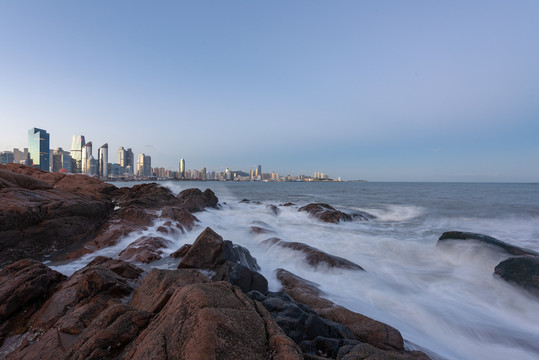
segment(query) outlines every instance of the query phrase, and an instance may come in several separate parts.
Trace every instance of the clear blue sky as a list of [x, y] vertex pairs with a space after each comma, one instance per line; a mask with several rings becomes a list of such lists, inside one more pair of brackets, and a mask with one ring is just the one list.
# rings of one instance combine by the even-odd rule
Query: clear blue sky
[[69, 149], [72, 135], [81, 133], [97, 147], [108, 141], [111, 162], [116, 161], [116, 150], [120, 145], [152, 156], [152, 165], [177, 169], [179, 158], [185, 158], [187, 169], [248, 169], [261, 164], [264, 172], [276, 171], [283, 175], [320, 171], [346, 179], [436, 181], [539, 181], [539, 1], [232, 1], [44, 1], [0, 0], [0, 151], [26, 146], [28, 128], [45, 128], [51, 135], [51, 147]]

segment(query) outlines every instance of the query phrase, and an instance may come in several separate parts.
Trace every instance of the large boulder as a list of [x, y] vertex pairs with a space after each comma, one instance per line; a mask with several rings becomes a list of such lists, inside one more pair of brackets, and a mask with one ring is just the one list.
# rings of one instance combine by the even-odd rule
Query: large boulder
[[24, 333], [27, 329], [27, 323], [29, 319], [39, 308], [54, 292], [58, 286], [66, 277], [42, 264], [34, 260], [24, 259], [11, 264], [0, 271], [0, 347], [5, 337]]
[[262, 359], [302, 359], [300, 350], [274, 323], [263, 307], [254, 302], [238, 289], [225, 282], [193, 284], [177, 289], [155, 319], [135, 340], [125, 358], [134, 359], [215, 359], [224, 358], [241, 360]]
[[492, 237], [486, 235], [467, 232], [455, 231], [451, 231], [447, 232], [444, 232], [440, 237], [437, 243], [439, 245], [447, 241], [458, 240], [475, 241], [493, 246], [502, 250], [512, 255], [528, 255], [539, 256], [538, 252], [513, 245], [504, 242]]
[[360, 266], [346, 259], [326, 253], [318, 249], [303, 243], [297, 242], [289, 242], [276, 238], [271, 238], [263, 241], [263, 243], [272, 246], [277, 246], [289, 249], [303, 253], [308, 264], [314, 267], [325, 266], [331, 268], [337, 268], [349, 270], [365, 270]]
[[231, 241], [224, 241], [221, 236], [208, 227], [200, 234], [185, 255], [179, 264], [177, 269], [185, 268], [212, 269], [228, 261], [235, 263], [241, 264], [254, 271], [260, 270], [258, 264], [247, 249], [238, 245], [234, 245]]
[[374, 346], [381, 349], [402, 352], [404, 349], [404, 344], [402, 336], [398, 330], [388, 325], [370, 318], [361, 314], [353, 312], [322, 297], [323, 293], [319, 289], [317, 285], [283, 269], [278, 269], [276, 274], [278, 279], [283, 286], [283, 291], [296, 301], [306, 305], [313, 309], [318, 315], [324, 318], [346, 326], [352, 332], [356, 339]]
[[187, 210], [183, 208], [170, 206], [163, 209], [161, 213], [161, 217], [168, 218], [172, 219], [184, 229], [187, 230], [192, 230], [195, 224], [200, 221]]
[[212, 190], [206, 189], [203, 193], [200, 189], [194, 188], [190, 188], [180, 192], [177, 197], [181, 204], [181, 206], [188, 210], [190, 212], [196, 212], [204, 210], [206, 207], [217, 208], [218, 199]]
[[115, 304], [120, 304], [126, 301], [133, 290], [134, 282], [141, 274], [142, 270], [124, 261], [101, 257], [97, 257], [85, 267], [75, 273], [65, 281], [61, 283], [57, 290], [28, 321], [29, 329], [21, 339], [18, 347], [8, 355], [8, 359], [54, 359], [63, 358], [66, 351], [74, 342], [104, 310]]
[[138, 206], [147, 209], [159, 209], [166, 206], [175, 206], [179, 205], [179, 201], [170, 190], [155, 183], [145, 183], [143, 184], [136, 185], [130, 188], [122, 188], [117, 190], [114, 194], [114, 200], [119, 207]]
[[130, 244], [123, 250], [119, 254], [119, 258], [123, 260], [134, 261], [144, 263], [149, 263], [161, 259], [162, 250], [159, 249], [167, 247], [169, 241], [161, 237], [149, 236], [142, 236]]
[[302, 207], [297, 211], [303, 212], [307, 212], [313, 216], [325, 222], [334, 223], [338, 223], [341, 221], [352, 221], [352, 216], [338, 210], [327, 204], [321, 203], [312, 203]]
[[515, 257], [512, 257], [501, 262], [495, 267], [495, 274], [499, 276], [503, 279], [509, 282], [517, 285], [527, 290], [534, 295], [539, 297], [539, 257], [535, 256], [519, 256]]
[[100, 227], [113, 210], [114, 206], [110, 198], [110, 194], [114, 187], [83, 175], [57, 175], [13, 164], [13, 166], [0, 166], [0, 266], [27, 257], [35, 258], [77, 246], [94, 237]]

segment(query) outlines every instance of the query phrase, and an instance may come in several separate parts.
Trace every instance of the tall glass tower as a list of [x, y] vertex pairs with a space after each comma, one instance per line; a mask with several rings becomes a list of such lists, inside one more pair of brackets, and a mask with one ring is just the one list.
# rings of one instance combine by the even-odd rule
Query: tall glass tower
[[73, 172], [77, 173], [81, 173], [82, 171], [82, 148], [85, 144], [85, 137], [82, 135], [74, 135], [72, 141], [72, 143], [70, 153], [71, 156], [75, 162], [76, 167], [74, 169], [73, 167]]
[[108, 176], [108, 143], [107, 143], [103, 145], [98, 149], [98, 171], [99, 175], [103, 178], [107, 178]]
[[50, 134], [44, 130], [36, 128], [33, 128], [28, 131], [28, 150], [30, 161], [33, 166], [42, 170], [49, 171], [49, 152]]
[[185, 179], [185, 161], [182, 157], [182, 159], [180, 159], [179, 168], [180, 177], [181, 179]]

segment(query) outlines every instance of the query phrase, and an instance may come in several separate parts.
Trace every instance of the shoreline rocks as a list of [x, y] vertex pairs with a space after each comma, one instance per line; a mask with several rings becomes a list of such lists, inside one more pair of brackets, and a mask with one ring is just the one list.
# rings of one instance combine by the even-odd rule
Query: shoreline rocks
[[512, 255], [528, 255], [539, 256], [539, 253], [532, 250], [527, 249], [506, 243], [497, 239], [493, 237], [481, 234], [465, 232], [457, 231], [449, 231], [443, 233], [438, 240], [437, 245], [438, 245], [446, 241], [457, 240], [469, 240], [476, 241], [490, 245], [498, 248]]

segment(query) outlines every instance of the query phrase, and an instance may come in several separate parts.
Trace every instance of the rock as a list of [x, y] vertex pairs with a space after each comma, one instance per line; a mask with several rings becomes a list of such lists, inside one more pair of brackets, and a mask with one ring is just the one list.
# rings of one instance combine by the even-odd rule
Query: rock
[[[27, 257], [38, 257], [67, 249], [76, 246], [92, 238], [113, 210], [114, 206], [108, 194], [114, 186], [94, 181], [85, 176], [59, 176], [15, 164], [11, 166], [1, 166], [0, 171], [1, 186], [0, 191], [0, 266]], [[72, 184], [78, 183], [77, 188]]]
[[113, 358], [121, 354], [125, 348], [148, 324], [153, 316], [153, 314], [145, 311], [139, 310], [127, 305], [121, 304], [115, 304], [106, 309], [95, 319], [90, 324], [66, 351], [65, 358], [76, 360], [89, 360], [108, 359]]
[[211, 189], [207, 189], [203, 192], [196, 188], [192, 188], [181, 191], [177, 197], [182, 205], [181, 206], [190, 212], [196, 212], [204, 210], [206, 207], [217, 208], [218, 199], [215, 195]]
[[273, 246], [275, 245], [304, 253], [306, 261], [313, 267], [324, 266], [331, 268], [337, 268], [351, 270], [364, 270], [362, 267], [346, 259], [334, 255], [328, 254], [320, 250], [305, 244], [297, 242], [289, 242], [276, 238], [271, 238], [263, 241], [263, 243]]
[[38, 309], [54, 292], [58, 286], [66, 277], [42, 264], [34, 260], [24, 259], [11, 264], [0, 271], [0, 347], [7, 336], [24, 333], [27, 329], [27, 323], [29, 319]]
[[359, 359], [380, 360], [426, 360], [430, 359], [427, 355], [419, 351], [415, 351], [407, 353], [401, 353], [384, 351], [365, 343], [352, 346], [345, 346], [340, 348], [337, 357], [338, 360], [355, 360]]
[[255, 234], [277, 234], [277, 232], [270, 230], [257, 226], [251, 226], [250, 229], [250, 233]]
[[30, 329], [21, 341], [19, 347], [8, 355], [8, 359], [54, 359], [63, 358], [65, 352], [73, 343], [78, 336], [106, 309], [125, 300], [132, 293], [134, 280], [141, 274], [142, 270], [124, 261], [101, 257], [97, 257], [84, 268], [76, 272], [59, 286], [57, 291], [53, 294], [29, 320]]
[[341, 221], [351, 221], [353, 217], [343, 212], [339, 211], [335, 209], [331, 206], [327, 204], [319, 203], [312, 203], [302, 207], [297, 211], [305, 211], [319, 219], [325, 222], [334, 223], [338, 223]]
[[165, 207], [161, 213], [161, 217], [169, 218], [175, 221], [183, 226], [187, 230], [193, 230], [194, 224], [200, 221], [187, 210], [179, 207]]
[[500, 276], [503, 279], [509, 282], [517, 285], [527, 290], [534, 295], [539, 297], [539, 257], [533, 256], [519, 256], [515, 257], [512, 257], [501, 262], [495, 267], [495, 274]]
[[168, 188], [162, 187], [155, 183], [147, 183], [136, 185], [130, 188], [122, 188], [117, 190], [114, 194], [114, 201], [121, 207], [137, 206], [146, 209], [160, 209], [166, 206], [178, 206], [180, 202]]
[[268, 282], [266, 278], [257, 272], [252, 270], [245, 266], [234, 262], [227, 261], [218, 267], [215, 271], [216, 272], [212, 279], [214, 281], [227, 281], [233, 285], [238, 286], [245, 294], [253, 290], [257, 291], [263, 294], [267, 293], [268, 289]]
[[277, 269], [277, 277], [283, 286], [283, 291], [296, 301], [304, 304], [310, 307], [320, 316], [326, 319], [345, 325], [353, 334], [357, 340], [368, 343], [381, 349], [388, 350], [395, 350], [401, 352], [404, 350], [404, 344], [402, 336], [399, 331], [388, 325], [375, 320], [358, 313], [353, 312], [330, 301], [321, 297], [324, 294], [319, 290], [317, 285], [291, 273], [283, 269]]
[[238, 289], [225, 282], [194, 284], [177, 289], [156, 318], [135, 340], [125, 358], [134, 359], [218, 359], [223, 358], [243, 360], [262, 359], [302, 359], [299, 348], [276, 326], [262, 306], [258, 306]]
[[197, 270], [193, 269], [171, 270], [159, 269], [153, 268], [146, 277], [141, 280], [139, 286], [135, 288], [130, 305], [138, 309], [154, 313], [159, 313], [166, 304], [176, 289], [182, 288], [187, 285], [199, 283], [207, 283], [211, 281]]
[[184, 244], [184, 245], [174, 252], [169, 255], [174, 258], [184, 257], [190, 248], [191, 246], [191, 244]]
[[289, 202], [287, 202], [283, 204], [279, 204], [279, 206], [289, 207], [290, 206], [295, 206], [296, 204]]
[[224, 241], [221, 236], [208, 227], [200, 234], [185, 255], [179, 264], [177, 269], [185, 268], [212, 269], [221, 264], [227, 261], [241, 264], [254, 271], [260, 270], [258, 265], [248, 250], [229, 241]]
[[456, 231], [451, 231], [449, 232], [444, 232], [440, 237], [437, 243], [437, 245], [441, 244], [447, 240], [473, 240], [477, 241], [494, 246], [503, 250], [512, 255], [528, 255], [539, 256], [539, 253], [535, 251], [519, 247], [514, 245], [508, 244], [495, 238], [485, 235], [473, 233]]
[[265, 207], [273, 214], [277, 216], [280, 214], [281, 210], [276, 206], [272, 204], [268, 205]]
[[119, 253], [119, 258], [123, 260], [127, 260], [136, 261], [144, 263], [149, 263], [153, 261], [161, 259], [162, 251], [158, 249], [162, 248], [167, 247], [169, 241], [161, 237], [146, 236], [142, 236], [127, 246], [124, 250]]

